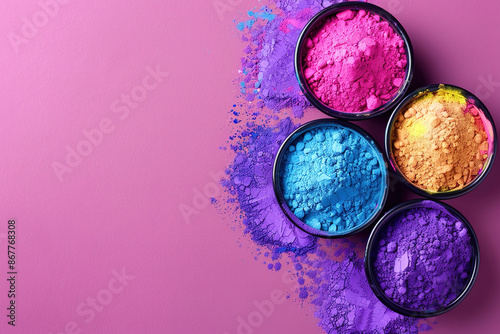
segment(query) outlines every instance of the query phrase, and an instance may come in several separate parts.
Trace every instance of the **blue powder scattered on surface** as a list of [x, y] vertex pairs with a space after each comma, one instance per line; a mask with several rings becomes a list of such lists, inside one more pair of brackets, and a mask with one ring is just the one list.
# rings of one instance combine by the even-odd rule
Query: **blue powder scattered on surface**
[[331, 241], [320, 240], [307, 234], [296, 227], [284, 215], [275, 197], [272, 184], [272, 167], [277, 152], [284, 139], [299, 126], [292, 119], [281, 116], [282, 110], [291, 109], [295, 117], [300, 118], [310, 105], [301, 93], [294, 73], [293, 56], [296, 42], [302, 28], [311, 17], [324, 7], [342, 1], [292, 0], [273, 1], [263, 0], [266, 5], [247, 14], [247, 18], [237, 24], [236, 30], [244, 44], [240, 75], [236, 83], [241, 92], [230, 113], [230, 123], [234, 130], [223, 150], [228, 149], [233, 152], [234, 158], [227, 171], [228, 178], [222, 182], [227, 191], [227, 198], [217, 201], [216, 205], [227, 212], [226, 204], [236, 204], [235, 221], [259, 248], [257, 255], [278, 262], [266, 264], [272, 270], [279, 263], [278, 268], [290, 271], [302, 288], [296, 291], [297, 299], [314, 306], [318, 325], [327, 333], [416, 333], [419, 323], [422, 331], [429, 330], [429, 325], [420, 323], [417, 319], [404, 317], [389, 310], [375, 297], [367, 283], [362, 264], [365, 241], [360, 242], [354, 237]]
[[281, 188], [286, 202], [296, 217], [315, 229], [326, 231], [336, 234], [346, 233], [362, 225], [373, 217], [379, 211], [385, 190], [386, 171], [381, 166], [383, 159], [380, 152], [376, 151], [373, 143], [358, 133], [341, 125], [321, 125], [306, 131], [292, 142], [283, 156], [280, 173]]

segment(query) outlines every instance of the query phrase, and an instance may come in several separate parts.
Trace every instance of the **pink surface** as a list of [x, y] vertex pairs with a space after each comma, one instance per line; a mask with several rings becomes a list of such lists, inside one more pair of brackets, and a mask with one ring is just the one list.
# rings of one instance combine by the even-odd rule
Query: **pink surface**
[[[37, 0], [1, 2], [0, 7], [0, 95], [2, 100], [0, 134], [0, 333], [236, 333], [239, 317], [248, 318], [262, 300], [274, 300], [273, 309], [254, 333], [321, 333], [309, 305], [281, 299], [280, 291], [288, 293], [294, 288], [279, 272], [271, 272], [253, 259], [251, 243], [227, 215], [217, 213], [202, 194], [223, 193], [210, 177], [224, 169], [232, 157], [218, 148], [230, 134], [227, 112], [235, 101], [236, 88], [231, 81], [236, 78], [242, 47], [232, 20], [248, 10], [261, 5], [258, 1], [223, 0], [198, 2], [170, 1], [59, 1], [66, 4], [48, 9], [52, 16], [37, 15], [42, 8]], [[500, 1], [380, 0], [380, 4], [391, 11], [405, 27], [412, 40], [417, 60], [414, 85], [443, 82], [461, 86], [478, 94], [500, 125], [500, 46], [498, 42]], [[481, 267], [476, 285], [465, 301], [451, 312], [437, 318], [434, 333], [496, 333], [500, 327], [500, 279], [499, 206], [500, 164], [498, 160], [485, 182], [469, 195], [447, 202], [459, 209], [473, 224], [481, 245]], [[7, 326], [7, 220], [17, 220], [17, 314], [16, 327]], [[53, 168], [54, 162], [64, 163], [69, 149], [83, 152], [88, 155], [73, 161], [60, 180]], [[360, 123], [381, 140], [386, 118]], [[190, 217], [182, 216], [180, 207], [197, 207]], [[302, 121], [324, 116], [317, 111], [310, 110]], [[92, 133], [95, 144], [86, 147], [84, 132]], [[90, 312], [94, 298], [106, 304]], [[9, 42], [23, 31], [29, 38]], [[27, 26], [34, 16], [41, 28]], [[138, 102], [122, 102], [132, 93]]]

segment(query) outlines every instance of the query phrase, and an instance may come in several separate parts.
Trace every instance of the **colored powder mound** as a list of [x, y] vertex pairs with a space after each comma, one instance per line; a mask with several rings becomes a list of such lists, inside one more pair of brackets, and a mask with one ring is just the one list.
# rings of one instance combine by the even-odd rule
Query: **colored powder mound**
[[[295, 266], [290, 272], [301, 288], [296, 292], [299, 299], [311, 303], [315, 308], [319, 326], [327, 333], [417, 333], [418, 319], [404, 317], [389, 310], [380, 303], [369, 287], [357, 253], [362, 254], [365, 245], [353, 243], [348, 239], [328, 241], [326, 249], [336, 249], [335, 258], [321, 250], [316, 238], [301, 231], [286, 218], [276, 200], [272, 186], [272, 168], [277, 150], [286, 137], [297, 127], [290, 118], [279, 120], [279, 112], [290, 107], [295, 117], [302, 117], [304, 109], [310, 105], [299, 90], [293, 66], [293, 54], [300, 31], [309, 18], [325, 7], [341, 1], [293, 0], [263, 0], [264, 6], [249, 13], [249, 19], [238, 25], [238, 32], [245, 46], [238, 83], [241, 94], [230, 115], [232, 124], [237, 128], [228, 145], [236, 156], [227, 171], [229, 178], [222, 182], [229, 194], [225, 201], [217, 200], [214, 204], [227, 211], [227, 202], [237, 204], [236, 221], [259, 247], [256, 259], [260, 262], [263, 255], [266, 268], [281, 270], [284, 265], [289, 263], [286, 258], [274, 263], [266, 263], [286, 256]], [[422, 322], [418, 330], [425, 331], [431, 328]], [[264, 124], [255, 125], [257, 119]], [[355, 319], [351, 321], [353, 311]]]
[[378, 238], [374, 240], [376, 247], [373, 254], [374, 262], [373, 266], [377, 282], [388, 298], [397, 304], [411, 310], [422, 311], [428, 310], [432, 311], [439, 310], [449, 305], [461, 294], [468, 283], [472, 265], [472, 248], [470, 236], [467, 227], [444, 208], [432, 201], [424, 201], [423, 206], [406, 210], [391, 219], [378, 234]]
[[460, 189], [473, 181], [482, 170], [488, 155], [489, 146], [488, 139], [481, 120], [480, 111], [460, 94], [444, 87], [434, 92], [426, 92], [418, 96], [402, 110], [396, 120], [391, 135], [393, 155], [400, 170], [408, 180], [422, 189], [435, 192]]
[[385, 190], [385, 183], [386, 175], [381, 154], [375, 148], [375, 144], [356, 132], [340, 125], [321, 125], [306, 131], [292, 142], [283, 156], [280, 173], [281, 188], [287, 205], [298, 218], [313, 228], [340, 234], [346, 233], [362, 225], [369, 220], [379, 211]]
[[303, 56], [303, 72], [309, 86], [316, 97], [329, 107], [335, 110], [354, 113], [373, 110], [388, 102], [396, 95], [403, 84], [406, 76], [407, 58], [403, 39], [398, 35], [390, 24], [379, 16], [363, 10], [356, 11], [346, 10], [323, 20], [319, 26], [313, 30], [306, 40], [305, 50]]

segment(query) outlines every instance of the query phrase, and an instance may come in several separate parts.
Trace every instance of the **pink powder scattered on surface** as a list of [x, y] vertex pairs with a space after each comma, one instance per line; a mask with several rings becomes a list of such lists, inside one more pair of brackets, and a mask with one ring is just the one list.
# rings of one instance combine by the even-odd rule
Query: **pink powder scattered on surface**
[[407, 57], [403, 40], [388, 22], [379, 16], [363, 10], [345, 10], [323, 20], [318, 27], [314, 29], [306, 40], [303, 56], [303, 72], [307, 82], [316, 97], [329, 107], [337, 111], [354, 113], [374, 110], [391, 100], [397, 93], [405, 81], [407, 62]]

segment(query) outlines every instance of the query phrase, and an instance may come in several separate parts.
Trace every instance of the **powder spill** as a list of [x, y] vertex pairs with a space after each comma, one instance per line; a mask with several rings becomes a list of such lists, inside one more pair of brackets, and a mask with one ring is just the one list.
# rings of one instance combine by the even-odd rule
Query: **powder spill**
[[[355, 244], [349, 241], [330, 240], [325, 243], [324, 248], [317, 251], [317, 257], [312, 264], [318, 273], [309, 289], [313, 296], [312, 304], [316, 306], [315, 314], [319, 321], [319, 326], [327, 333], [368, 333], [373, 334], [392, 333], [396, 334], [403, 333], [418, 333], [417, 319], [402, 316], [389, 309], [378, 300], [373, 293], [367, 281], [363, 265], [363, 258], [358, 257], [356, 253], [359, 252]], [[325, 252], [337, 248], [336, 255], [343, 253], [338, 260], [332, 259], [332, 255]]]
[[355, 131], [339, 124], [326, 123], [310, 127], [306, 125], [304, 132], [291, 143], [282, 157], [280, 173], [280, 182], [285, 201], [296, 217], [315, 229], [327, 231], [335, 235], [345, 234], [363, 225], [371, 219], [379, 211], [385, 190], [386, 171], [381, 153], [377, 150], [374, 143]]
[[265, 106], [276, 113], [284, 109], [291, 108], [296, 117], [302, 117], [305, 108], [311, 106], [301, 92], [295, 74], [293, 63], [295, 46], [302, 28], [313, 15], [326, 6], [342, 1], [330, 1], [304, 0], [300, 1], [290, 0], [273, 2], [269, 6], [265, 6], [258, 12], [265, 13], [270, 13], [269, 7], [276, 7], [277, 14], [270, 16], [261, 16], [258, 20], [254, 10], [248, 14], [253, 22], [249, 28], [242, 31], [242, 40], [248, 43], [244, 51], [247, 55], [241, 59], [243, 77], [240, 83], [242, 96], [245, 101], [256, 102], [261, 106]]
[[481, 172], [488, 154], [489, 144], [480, 115], [481, 111], [458, 92], [443, 87], [434, 92], [426, 92], [418, 96], [400, 111], [392, 130], [391, 137], [391, 144], [393, 155], [400, 170], [409, 181], [422, 189], [436, 192], [460, 189], [474, 180]]
[[373, 110], [390, 101], [397, 94], [405, 79], [407, 63], [407, 58], [403, 39], [396, 32], [390, 24], [378, 15], [364, 10], [345, 10], [324, 19], [307, 37], [303, 54], [303, 73], [309, 87], [317, 98], [330, 108], [338, 111], [354, 113]]
[[227, 202], [236, 204], [236, 222], [258, 247], [255, 258], [271, 270], [288, 270], [300, 287], [295, 293], [298, 300], [313, 305], [319, 326], [327, 333], [413, 333], [430, 330], [430, 326], [415, 319], [402, 316], [386, 308], [371, 291], [362, 268], [362, 256], [365, 243], [358, 243], [352, 238], [324, 242], [300, 230], [287, 219], [276, 200], [272, 184], [272, 168], [277, 151], [283, 141], [298, 126], [289, 118], [280, 119], [280, 112], [291, 107], [295, 117], [302, 117], [304, 109], [310, 105], [300, 91], [294, 71], [293, 60], [295, 45], [301, 29], [310, 18], [326, 6], [341, 1], [293, 0], [263, 0], [265, 6], [248, 14], [249, 18], [237, 26], [241, 39], [245, 44], [238, 84], [241, 93], [230, 114], [232, 125], [237, 128], [225, 149], [230, 148], [235, 156], [227, 171], [228, 179], [223, 182], [229, 197], [215, 202], [220, 209], [227, 211]]
[[398, 305], [413, 311], [438, 311], [448, 306], [461, 294], [468, 283], [472, 268], [472, 256], [473, 250], [468, 229], [464, 224], [443, 207], [432, 201], [424, 201], [416, 207], [406, 209], [390, 219], [380, 231], [374, 242], [375, 247], [372, 254], [374, 273], [380, 287], [388, 298]]
[[240, 142], [231, 147], [236, 153], [236, 157], [230, 167], [229, 179], [223, 184], [237, 200], [243, 216], [243, 223], [245, 227], [245, 233], [251, 233], [253, 241], [260, 245], [270, 245], [279, 247], [281, 252], [291, 250], [299, 254], [305, 253], [315, 247], [315, 238], [298, 229], [287, 219], [277, 203], [272, 184], [272, 172], [275, 156], [281, 144], [285, 139], [295, 128], [295, 127], [289, 118], [278, 123], [276, 127], [260, 126], [251, 126], [240, 134]]

